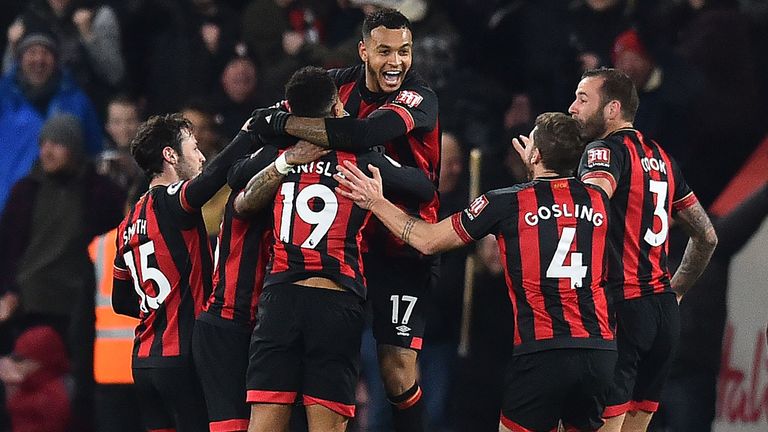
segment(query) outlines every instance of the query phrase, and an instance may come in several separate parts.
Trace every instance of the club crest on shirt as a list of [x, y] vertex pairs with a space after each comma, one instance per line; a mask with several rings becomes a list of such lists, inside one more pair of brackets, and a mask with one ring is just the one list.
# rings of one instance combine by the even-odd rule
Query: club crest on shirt
[[488, 200], [485, 195], [481, 195], [474, 200], [467, 209], [464, 210], [467, 216], [470, 220], [474, 220], [474, 218], [480, 215], [480, 214], [487, 205], [488, 204]]
[[592, 148], [587, 151], [587, 167], [592, 168], [597, 166], [602, 167], [609, 167], [610, 163], [611, 153], [609, 149], [604, 147], [602, 148]]
[[415, 108], [423, 101], [423, 97], [415, 91], [407, 90], [402, 90], [396, 97], [394, 101], [395, 103], [399, 103], [407, 106], [411, 108]]

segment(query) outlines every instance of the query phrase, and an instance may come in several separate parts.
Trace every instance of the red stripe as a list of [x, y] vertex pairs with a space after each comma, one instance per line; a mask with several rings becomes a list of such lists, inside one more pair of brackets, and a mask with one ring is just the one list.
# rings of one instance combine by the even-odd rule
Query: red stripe
[[[355, 205], [351, 200], [334, 194], [337, 198], [338, 205], [337, 210], [337, 215], [332, 226], [327, 234], [327, 245], [326, 250], [328, 255], [339, 262], [339, 269], [341, 274], [350, 278], [356, 279], [357, 275], [355, 271], [346, 261], [346, 257], [345, 252], [347, 248], [346, 239], [351, 215]], [[350, 153], [342, 152], [336, 152], [339, 166], [345, 160], [349, 160], [352, 164], [357, 165], [357, 160], [356, 156]], [[354, 249], [359, 249], [356, 237]]]
[[[585, 338], [590, 336], [584, 325], [579, 307], [579, 289], [587, 289], [587, 287], [572, 289], [570, 279], [561, 277], [558, 281], [559, 295], [564, 317], [570, 328], [571, 337]], [[561, 217], [555, 218], [558, 229], [558, 239], [562, 236], [563, 228], [567, 227], [578, 228], [578, 220], [575, 216], [575, 209], [568, 180], [558, 180], [549, 182], [550, 191], [552, 191], [554, 202], [560, 204], [562, 209], [566, 207], [571, 210], [572, 216], [567, 218], [564, 213]], [[578, 252], [579, 240], [577, 233], [571, 245], [570, 253], [566, 256], [564, 265], [568, 265], [572, 264], [573, 252]]]
[[504, 270], [505, 278], [508, 289], [508, 294], [510, 298], [513, 310], [514, 327], [513, 329], [514, 345], [518, 345], [522, 342], [519, 330], [518, 319], [517, 297], [514, 288], [509, 271], [509, 267], [507, 263], [506, 244], [505, 238], [500, 233], [497, 237], [497, 241], [499, 248], [501, 262]]
[[[225, 259], [224, 266], [225, 282], [222, 303], [221, 317], [227, 319], [233, 319], [234, 315], [239, 271], [244, 263], [242, 263], [242, 255], [244, 247], [245, 239], [250, 223], [235, 217], [231, 217], [229, 248], [229, 254]], [[245, 263], [246, 266], [251, 263]]]
[[626, 137], [624, 143], [630, 154], [630, 186], [627, 198], [627, 207], [625, 217], [625, 232], [623, 245], [624, 298], [628, 299], [640, 297], [640, 289], [638, 279], [641, 220], [645, 196], [645, 188], [643, 170], [640, 164], [640, 158], [633, 142], [630, 138]]
[[415, 393], [410, 397], [404, 401], [394, 404], [395, 408], [399, 410], [405, 410], [413, 406], [421, 399], [423, 395], [422, 388], [418, 386]]
[[611, 173], [606, 171], [591, 171], [582, 176], [581, 179], [582, 181], [586, 182], [586, 180], [594, 178], [607, 180], [610, 184], [614, 193], [617, 188], [617, 184], [615, 179]]
[[319, 271], [323, 270], [320, 251], [313, 249], [299, 247], [309, 236], [316, 226], [308, 224], [298, 215], [297, 210], [298, 202], [296, 199], [303, 189], [314, 184], [320, 183], [320, 174], [314, 172], [308, 173], [301, 173], [299, 182], [296, 185], [294, 200], [294, 206], [292, 220], [292, 244], [298, 247], [303, 257], [305, 271]]
[[354, 417], [355, 413], [355, 406], [326, 400], [313, 397], [312, 396], [304, 395], [303, 398], [304, 405], [320, 405], [325, 407], [345, 417], [350, 418]]
[[417, 350], [421, 350], [423, 345], [423, 339], [420, 337], [413, 337], [409, 346], [412, 349]]
[[113, 266], [113, 276], [115, 279], [124, 280], [131, 280], [131, 276], [129, 271], [115, 266]]
[[631, 412], [632, 411], [643, 411], [653, 413], [657, 411], [659, 406], [659, 402], [657, 401], [643, 400], [645, 401], [633, 401], [629, 402]]
[[209, 428], [210, 432], [225, 432], [246, 431], [249, 423], [249, 419], [230, 419], [232, 420], [227, 420], [211, 422], [209, 424]]
[[618, 416], [622, 415], [631, 410], [631, 402], [627, 402], [619, 405], [608, 406], [604, 408], [603, 414], [602, 418], [609, 418]]
[[283, 243], [280, 239], [280, 233], [282, 229], [282, 214], [284, 210], [284, 203], [285, 197], [278, 191], [273, 210], [273, 255], [274, 253], [271, 272], [272, 274], [284, 272], [288, 269], [287, 254]]
[[291, 404], [296, 400], [297, 392], [272, 391], [258, 390], [248, 390], [246, 400], [249, 403], [268, 403]]
[[501, 424], [502, 424], [513, 432], [535, 432], [534, 430], [526, 428], [522, 426], [501, 414], [500, 419]]
[[474, 239], [469, 235], [461, 222], [461, 211], [453, 214], [450, 218], [452, 226], [455, 232], [465, 244], [473, 243]]
[[594, 227], [592, 233], [592, 259], [591, 263], [592, 281], [592, 294], [595, 311], [601, 334], [604, 339], [610, 340], [614, 340], [614, 334], [610, 327], [608, 315], [608, 305], [604, 287], [606, 263], [605, 258], [605, 244], [608, 233], [609, 226], [608, 217], [608, 208], [602, 194], [593, 189], [585, 188], [591, 199], [593, 211], [593, 222], [596, 214], [603, 214], [603, 223], [599, 226]]
[[203, 309], [204, 304], [207, 298], [204, 282], [204, 275], [203, 260], [211, 260], [212, 253], [210, 249], [210, 243], [207, 238], [207, 234], [204, 228], [202, 233], [197, 226], [192, 229], [181, 231], [191, 262], [191, 267], [189, 277], [189, 287], [191, 292], [194, 310], [193, 311], [195, 317], [197, 317]]
[[366, 117], [373, 112], [379, 107], [376, 103], [367, 103], [361, 100], [359, 105], [357, 118], [364, 118]]
[[387, 103], [379, 108], [393, 111], [402, 119], [405, 124], [407, 133], [413, 130], [415, 126], [415, 123], [413, 118], [409, 111], [403, 107], [395, 104]]
[[539, 231], [538, 226], [531, 226], [526, 223], [523, 215], [529, 212], [536, 214], [538, 206], [538, 201], [533, 188], [529, 188], [518, 193], [519, 212], [518, 225], [520, 236], [520, 244], [525, 247], [525, 253], [520, 253], [522, 268], [522, 287], [528, 303], [532, 307], [535, 340], [551, 339], [553, 335], [552, 319], [547, 310], [541, 286], [541, 275], [546, 273], [540, 261]]
[[339, 88], [339, 97], [342, 103], [346, 104], [352, 92], [355, 88], [356, 80], [342, 85]]
[[691, 192], [683, 198], [673, 203], [673, 211], [681, 211], [686, 209], [699, 202], [696, 196], [693, 192]]
[[273, 233], [271, 229], [266, 229], [262, 234], [260, 241], [260, 250], [256, 268], [250, 305], [250, 317], [251, 323], [255, 323], [258, 304], [260, 295], [263, 290], [264, 281], [266, 273], [266, 268], [272, 252]]
[[182, 185], [180, 193], [180, 202], [182, 207], [186, 212], [191, 213], [195, 212], [197, 210], [191, 206], [188, 202], [186, 195], [186, 191], [188, 184], [189, 186], [189, 181], [187, 181]]

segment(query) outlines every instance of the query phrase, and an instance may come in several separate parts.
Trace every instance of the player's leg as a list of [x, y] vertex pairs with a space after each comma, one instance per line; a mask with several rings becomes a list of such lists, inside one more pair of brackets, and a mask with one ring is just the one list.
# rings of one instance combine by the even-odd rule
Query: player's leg
[[676, 349], [679, 342], [680, 324], [679, 307], [674, 295], [670, 293], [657, 295], [649, 296], [646, 302], [648, 310], [644, 315], [652, 317], [659, 324], [653, 343], [643, 357], [638, 366], [637, 379], [632, 398], [632, 408], [627, 414], [621, 432], [645, 432], [655, 412], [657, 411], [663, 388], [671, 371]]
[[389, 401], [392, 407], [393, 425], [396, 432], [419, 432], [424, 430], [424, 403], [422, 399], [422, 391], [417, 381], [418, 372], [417, 361], [418, 351], [421, 349], [426, 321], [426, 307], [432, 286], [437, 279], [438, 261], [431, 259], [416, 262], [390, 259], [370, 260], [371, 266], [366, 267], [373, 307], [373, 323], [374, 335], [378, 344], [377, 348], [381, 375]]
[[301, 389], [301, 337], [297, 312], [298, 294], [293, 285], [287, 284], [267, 286], [260, 296], [256, 325], [251, 336], [248, 369], [246, 379], [246, 401], [251, 405], [248, 432], [287, 431], [290, 419], [292, 405]]
[[192, 364], [175, 367], [157, 368], [154, 378], [154, 383], [163, 400], [163, 404], [173, 419], [176, 432], [209, 432], [208, 421], [206, 406], [199, 379]]
[[248, 432], [287, 432], [290, 419], [292, 404], [264, 403], [255, 403], [251, 405], [251, 409]]
[[578, 377], [577, 382], [566, 396], [566, 401], [562, 417], [562, 430], [568, 432], [595, 431], [603, 425], [602, 415], [604, 411], [606, 394], [613, 382], [613, 376], [618, 352], [614, 351], [591, 349], [579, 349], [575, 364], [574, 375]]
[[235, 327], [229, 323], [217, 325], [216, 318], [203, 313], [196, 321], [192, 339], [192, 350], [196, 368], [206, 400], [210, 430], [218, 432], [236, 432], [248, 430], [250, 408], [243, 397], [246, 392], [245, 379], [247, 371], [250, 329], [246, 327]]
[[325, 289], [304, 287], [301, 295], [302, 331], [304, 335], [303, 374], [303, 389], [309, 432], [345, 431], [349, 419], [355, 415], [356, 389], [360, 366], [360, 351], [363, 329], [365, 322], [362, 298], [350, 292]]
[[621, 432], [626, 415], [626, 411], [625, 413], [611, 417], [604, 418], [604, 423], [602, 427], [597, 432]]
[[147, 431], [174, 430], [175, 426], [172, 417], [165, 408], [162, 398], [160, 394], [153, 384], [155, 369], [147, 368], [132, 368], [134, 384], [137, 392], [137, 399], [142, 420], [144, 427]]
[[349, 418], [342, 415], [324, 406], [317, 404], [306, 406], [307, 419], [309, 432], [342, 432], [346, 431]]

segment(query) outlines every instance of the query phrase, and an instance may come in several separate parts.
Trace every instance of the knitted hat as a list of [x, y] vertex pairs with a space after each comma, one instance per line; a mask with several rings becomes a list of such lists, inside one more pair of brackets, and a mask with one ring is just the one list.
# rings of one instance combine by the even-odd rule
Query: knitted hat
[[651, 59], [651, 55], [646, 50], [637, 33], [634, 29], [629, 29], [619, 35], [614, 42], [611, 52], [611, 58], [613, 65], [616, 65], [619, 55], [625, 52], [633, 52], [647, 59]]
[[41, 30], [30, 30], [22, 37], [17, 46], [16, 49], [17, 56], [21, 56], [28, 48], [34, 45], [43, 45], [56, 54], [58, 53], [58, 45], [56, 37], [52, 32]]
[[45, 140], [49, 140], [68, 147], [74, 152], [78, 153], [84, 150], [83, 134], [79, 119], [73, 115], [68, 113], [57, 113], [48, 119], [42, 127], [39, 134], [39, 142], [41, 143]]
[[46, 326], [37, 326], [24, 331], [17, 339], [15, 343], [13, 352], [14, 356], [24, 359], [34, 360], [44, 365], [44, 368], [51, 369], [62, 372], [66, 372], [69, 367], [69, 363], [65, 346], [61, 337], [52, 327]]

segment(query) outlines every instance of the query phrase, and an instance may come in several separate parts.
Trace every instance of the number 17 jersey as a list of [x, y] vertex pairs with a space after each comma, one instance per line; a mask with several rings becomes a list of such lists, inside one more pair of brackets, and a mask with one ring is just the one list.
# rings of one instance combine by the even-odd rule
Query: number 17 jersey
[[687, 184], [677, 164], [657, 143], [643, 136], [641, 132], [631, 128], [624, 128], [614, 132], [604, 139], [592, 142], [587, 145], [580, 164], [579, 175], [581, 179], [599, 178], [607, 180], [613, 186], [614, 192], [611, 201], [611, 226], [609, 234], [609, 245], [607, 287], [613, 301], [627, 300], [671, 291], [667, 256], [668, 252], [668, 234], [672, 212], [687, 208], [698, 202], [696, 197]]

